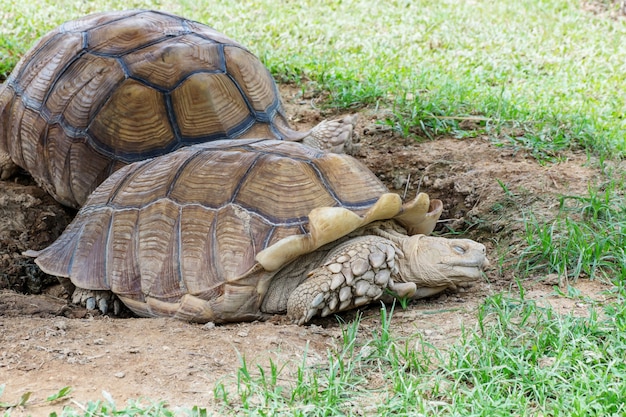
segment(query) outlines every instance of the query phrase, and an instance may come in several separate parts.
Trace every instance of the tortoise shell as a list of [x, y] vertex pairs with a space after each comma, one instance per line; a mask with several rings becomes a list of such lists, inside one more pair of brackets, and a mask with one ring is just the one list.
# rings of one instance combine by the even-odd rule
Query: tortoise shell
[[184, 146], [213, 140], [252, 137], [283, 139], [292, 133], [285, 118], [276, 85], [271, 75], [259, 60], [243, 46], [205, 25], [163, 12], [139, 10], [91, 15], [59, 26], [37, 42], [21, 61], [0, 89], [0, 149], [8, 153], [16, 164], [29, 171], [36, 180], [59, 201], [78, 208], [98, 184], [122, 165], [170, 152]]
[[69, 277], [76, 286], [92, 290], [110, 290], [140, 316], [169, 316], [203, 322], [241, 321], [260, 318], [260, 306], [269, 282], [275, 272], [292, 260], [375, 220], [409, 215], [397, 194], [390, 194], [377, 177], [362, 164], [350, 156], [326, 153], [297, 143], [272, 140], [239, 140], [211, 142], [184, 148], [170, 154], [125, 166], [106, 180], [96, 189], [60, 238], [47, 249], [29, 253], [44, 272], [61, 277]]

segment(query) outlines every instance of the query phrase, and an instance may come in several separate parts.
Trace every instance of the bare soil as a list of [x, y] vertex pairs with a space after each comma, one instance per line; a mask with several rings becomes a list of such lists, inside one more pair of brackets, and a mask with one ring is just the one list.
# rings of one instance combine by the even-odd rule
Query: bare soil
[[[45, 415], [66, 405], [75, 407], [90, 400], [102, 399], [105, 390], [122, 406], [129, 399], [147, 398], [167, 401], [171, 406], [215, 408], [213, 388], [220, 381], [231, 388], [242, 356], [252, 369], [257, 364], [267, 367], [269, 363], [301, 365], [305, 349], [307, 364], [324, 364], [327, 350], [340, 344], [341, 329], [336, 318], [319, 319], [309, 326], [295, 326], [278, 317], [270, 321], [210, 327], [167, 319], [113, 318], [95, 314], [68, 304], [64, 290], [54, 279], [40, 272], [32, 260], [20, 254], [25, 250], [42, 248], [52, 243], [76, 213], [59, 205], [35, 185], [25, 173], [12, 180], [0, 183], [0, 383], [7, 385], [0, 402], [17, 403], [24, 393], [33, 392], [26, 406], [12, 410], [11, 415]], [[444, 202], [445, 209], [438, 232], [451, 232], [482, 242], [487, 246], [492, 265], [483, 281], [465, 293], [446, 293], [432, 299], [415, 301], [405, 310], [395, 310], [392, 328], [398, 337], [420, 333], [425, 340], [443, 349], [455, 342], [462, 326], [473, 327], [478, 306], [489, 295], [504, 291], [517, 292], [513, 266], [523, 242], [523, 214], [531, 212], [540, 219], [556, 216], [559, 195], [586, 195], [588, 185], [600, 180], [599, 170], [581, 153], [572, 152], [557, 162], [542, 165], [524, 151], [508, 145], [497, 145], [482, 137], [467, 139], [448, 138], [418, 143], [415, 139], [405, 139], [378, 121], [385, 115], [362, 112], [357, 130], [361, 145], [357, 156], [392, 189], [411, 199], [419, 189]], [[527, 296], [552, 305], [562, 313], [585, 314], [587, 307], [582, 302], [555, 296], [553, 288], [555, 277], [531, 276], [523, 281]], [[302, 99], [299, 89], [284, 87], [282, 93], [294, 125], [303, 128], [316, 124], [325, 117], [309, 98]], [[359, 337], [370, 336], [380, 325], [379, 305], [363, 309]], [[605, 287], [602, 283], [582, 279], [573, 284], [582, 294], [602, 302]], [[67, 385], [73, 388], [70, 398], [50, 406], [44, 399]], [[348, 312], [341, 316], [347, 322], [355, 317], [356, 312]]]

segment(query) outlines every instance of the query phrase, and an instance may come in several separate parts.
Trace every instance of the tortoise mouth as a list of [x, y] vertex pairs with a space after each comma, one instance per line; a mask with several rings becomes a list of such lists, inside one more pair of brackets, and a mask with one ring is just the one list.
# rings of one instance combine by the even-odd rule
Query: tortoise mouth
[[454, 262], [444, 263], [439, 264], [443, 271], [445, 271], [444, 274], [456, 281], [457, 286], [464, 281], [475, 281], [481, 277], [485, 268], [490, 265], [488, 258], [484, 257], [481, 259], [458, 260]]
[[452, 267], [456, 269], [462, 268], [466, 268], [471, 269], [477, 268], [482, 270], [490, 265], [488, 258], [483, 256], [481, 259], [465, 259], [455, 260], [451, 262], [441, 263], [439, 265], [444, 265]]

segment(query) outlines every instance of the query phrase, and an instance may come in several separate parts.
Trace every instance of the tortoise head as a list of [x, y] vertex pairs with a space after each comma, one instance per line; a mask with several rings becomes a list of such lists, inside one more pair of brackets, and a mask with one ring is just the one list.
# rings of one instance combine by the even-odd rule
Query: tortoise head
[[404, 281], [416, 283], [417, 287], [442, 287], [441, 290], [448, 288], [465, 287], [470, 285], [481, 277], [483, 269], [490, 264], [486, 256], [486, 249], [484, 245], [468, 239], [451, 239], [423, 235], [419, 234], [408, 237], [402, 241], [402, 250], [405, 256], [398, 261], [399, 272]]

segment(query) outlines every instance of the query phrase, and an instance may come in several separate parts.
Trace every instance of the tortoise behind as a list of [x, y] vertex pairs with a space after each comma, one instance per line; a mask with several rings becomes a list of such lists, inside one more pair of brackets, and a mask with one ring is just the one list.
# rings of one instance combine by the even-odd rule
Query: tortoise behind
[[51, 246], [39, 252], [28, 252], [46, 273], [70, 278], [75, 285], [101, 298], [97, 304], [106, 304], [109, 289], [140, 316], [162, 315], [203, 322], [248, 321], [287, 311], [295, 321], [305, 322], [315, 315], [341, 311], [376, 300], [388, 289], [401, 295], [419, 297], [473, 283], [486, 263], [484, 246], [469, 240], [434, 238], [421, 235], [431, 232], [441, 211], [442, 203], [421, 194], [414, 200], [403, 205], [398, 195], [392, 193], [362, 164], [347, 155], [328, 154], [299, 144], [272, 140], [236, 140], [196, 145], [150, 160], [123, 167], [98, 187], [61, 237]]
[[38, 183], [63, 204], [78, 208], [98, 184], [123, 165], [167, 153], [184, 146], [214, 140], [259, 137], [295, 141], [300, 140], [328, 150], [339, 151], [351, 139], [354, 117], [325, 122], [308, 132], [296, 132], [289, 127], [274, 80], [259, 60], [243, 46], [205, 25], [163, 12], [139, 10], [96, 14], [65, 23], [41, 38], [18, 64], [7, 81], [0, 88], [0, 178], [9, 177], [14, 163], [28, 171]]

